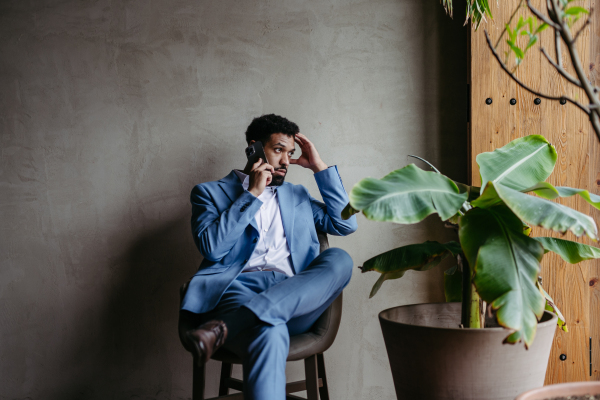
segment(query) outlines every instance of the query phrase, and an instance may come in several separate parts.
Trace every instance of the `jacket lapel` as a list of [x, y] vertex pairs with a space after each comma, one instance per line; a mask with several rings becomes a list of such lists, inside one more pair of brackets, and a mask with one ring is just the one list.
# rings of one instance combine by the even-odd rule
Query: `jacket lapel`
[[277, 189], [277, 193], [280, 211], [285, 234], [290, 249], [290, 253], [293, 252], [292, 235], [294, 224], [294, 211], [295, 213], [294, 200], [293, 185], [285, 183]]
[[[235, 202], [244, 191], [242, 184], [239, 179], [234, 170], [232, 170], [230, 174], [218, 181], [221, 188], [229, 199], [231, 203]], [[252, 218], [250, 225], [254, 227], [258, 231], [257, 223], [255, 218]]]

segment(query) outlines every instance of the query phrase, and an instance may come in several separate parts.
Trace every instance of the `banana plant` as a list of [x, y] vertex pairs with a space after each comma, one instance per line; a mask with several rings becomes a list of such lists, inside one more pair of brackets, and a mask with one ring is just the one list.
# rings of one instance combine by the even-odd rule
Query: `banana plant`
[[549, 237], [531, 237], [531, 226], [538, 226], [563, 235], [568, 230], [578, 237], [585, 235], [597, 241], [598, 230], [594, 220], [587, 215], [551, 200], [578, 195], [596, 209], [600, 209], [600, 197], [586, 190], [554, 186], [545, 181], [551, 175], [557, 160], [556, 149], [541, 135], [532, 135], [514, 140], [503, 147], [477, 156], [482, 186], [473, 187], [453, 181], [432, 167], [435, 171], [426, 171], [412, 164], [392, 172], [381, 179], [367, 178], [361, 180], [351, 190], [348, 204], [341, 215], [346, 218], [361, 211], [370, 220], [414, 225], [432, 214], [437, 214], [446, 225], [457, 229], [459, 242], [440, 243], [435, 241], [406, 245], [380, 254], [364, 262], [362, 272], [376, 271], [382, 274], [373, 287], [370, 297], [374, 296], [385, 281], [400, 278], [409, 270], [424, 271], [434, 267], [447, 257], [455, 257], [458, 263], [444, 273], [444, 284], [447, 301], [463, 301], [462, 326], [472, 328], [484, 328], [485, 302], [491, 307], [498, 324], [508, 330], [505, 342], [512, 344], [522, 342], [528, 348], [534, 340], [537, 324], [546, 308], [558, 315], [560, 329], [567, 330], [565, 319], [538, 280], [541, 260], [545, 253], [554, 252], [567, 262], [573, 264], [586, 260], [600, 258], [600, 249], [573, 241]]

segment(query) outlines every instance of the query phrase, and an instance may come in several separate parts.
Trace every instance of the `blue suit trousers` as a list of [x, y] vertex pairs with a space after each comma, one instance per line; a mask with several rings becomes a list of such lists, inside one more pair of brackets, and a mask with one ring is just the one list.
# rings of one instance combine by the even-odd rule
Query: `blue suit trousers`
[[352, 274], [353, 262], [350, 256], [343, 250], [336, 248], [329, 248], [314, 259], [305, 270], [291, 277], [278, 272], [266, 271], [241, 273], [232, 283], [222, 296], [216, 308], [202, 315], [202, 321], [218, 319], [220, 315], [234, 311], [243, 305], [251, 310], [261, 321], [258, 325], [239, 334], [225, 344], [225, 348], [233, 352], [243, 360], [244, 396], [246, 400], [284, 400], [286, 383], [285, 368], [289, 350], [290, 336], [307, 332], [323, 312], [338, 296], [349, 282]]

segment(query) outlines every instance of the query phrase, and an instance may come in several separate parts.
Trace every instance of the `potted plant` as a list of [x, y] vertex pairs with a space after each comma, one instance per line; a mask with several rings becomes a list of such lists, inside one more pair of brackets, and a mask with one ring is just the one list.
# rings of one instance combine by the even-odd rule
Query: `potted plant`
[[[564, 318], [538, 280], [541, 259], [545, 252], [553, 251], [569, 263], [600, 257], [600, 249], [572, 241], [549, 237], [531, 237], [531, 226], [538, 226], [563, 234], [570, 231], [578, 237], [584, 234], [596, 241], [598, 229], [592, 217], [550, 200], [578, 195], [596, 208], [600, 208], [600, 197], [585, 190], [553, 186], [545, 181], [551, 174], [557, 159], [555, 148], [541, 135], [531, 135], [511, 142], [503, 147], [476, 157], [483, 185], [479, 188], [455, 182], [437, 171], [425, 171], [412, 164], [392, 172], [381, 179], [366, 178], [357, 183], [350, 192], [350, 202], [343, 212], [344, 218], [361, 211], [369, 220], [413, 224], [436, 212], [448, 227], [456, 229], [459, 240], [446, 243], [431, 241], [403, 246], [378, 255], [364, 262], [362, 272], [376, 271], [381, 274], [369, 296], [374, 296], [385, 280], [401, 278], [408, 270], [424, 271], [432, 268], [448, 257], [456, 257], [456, 265], [445, 272], [446, 300], [461, 302], [402, 306], [383, 311], [379, 315], [398, 398], [417, 399], [513, 399], [520, 393], [543, 384], [556, 324], [567, 331]], [[513, 346], [522, 342], [525, 346]]]
[[566, 383], [550, 385], [544, 387], [531, 390], [518, 396], [515, 400], [543, 400], [560, 398], [562, 399], [566, 398], [570, 400], [588, 400], [600, 398], [600, 382], [572, 382], [570, 383]]

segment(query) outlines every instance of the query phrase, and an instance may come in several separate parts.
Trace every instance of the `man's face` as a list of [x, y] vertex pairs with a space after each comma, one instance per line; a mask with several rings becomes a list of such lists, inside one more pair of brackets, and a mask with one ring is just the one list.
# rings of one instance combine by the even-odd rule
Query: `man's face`
[[290, 163], [289, 161], [295, 150], [295, 142], [293, 136], [280, 133], [276, 133], [271, 135], [268, 142], [264, 146], [264, 151], [270, 165], [274, 167], [275, 171], [273, 174], [273, 178], [269, 186], [279, 186], [283, 184], [287, 173], [287, 169]]

